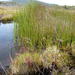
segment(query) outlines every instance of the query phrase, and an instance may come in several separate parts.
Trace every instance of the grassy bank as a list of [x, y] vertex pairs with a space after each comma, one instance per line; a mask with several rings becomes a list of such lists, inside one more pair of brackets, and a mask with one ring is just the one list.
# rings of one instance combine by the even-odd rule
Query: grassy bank
[[60, 52], [59, 49], [58, 51], [56, 47], [51, 47], [50, 49], [50, 46], [47, 50], [42, 53], [32, 52], [26, 52], [22, 54], [20, 54], [20, 55], [16, 57], [17, 58], [13, 60], [15, 61], [13, 61], [11, 67], [10, 65], [12, 72], [12, 74], [15, 74], [20, 75], [18, 74], [27, 75], [52, 75], [50, 74], [55, 75], [64, 75], [69, 74], [70, 75], [74, 73], [74, 71], [70, 72], [72, 70], [67, 69], [70, 67], [66, 65], [70, 65], [68, 64], [72, 65], [71, 57], [69, 56], [70, 55], [64, 52]]
[[18, 10], [19, 10], [19, 6], [0, 6], [0, 21], [2, 22], [6, 22], [14, 20], [13, 19], [13, 17]]
[[[56, 7], [51, 7], [43, 4], [35, 3], [37, 2], [32, 2], [28, 4], [24, 6], [24, 8], [19, 11], [21, 12], [16, 13], [16, 16], [14, 17], [15, 25], [14, 33], [15, 35], [15, 41], [20, 47], [19, 51], [20, 53], [12, 62], [11, 67], [13, 75], [14, 74], [21, 74], [36, 75], [43, 74], [41, 75], [46, 75], [50, 74], [55, 75], [67, 75], [65, 74], [72, 75], [74, 73], [75, 69], [75, 50], [74, 46], [75, 44], [75, 20], [74, 22], [75, 17], [74, 10], [72, 10], [66, 9], [62, 7], [62, 9], [60, 6], [60, 9]], [[39, 71], [39, 74], [38, 73]]]

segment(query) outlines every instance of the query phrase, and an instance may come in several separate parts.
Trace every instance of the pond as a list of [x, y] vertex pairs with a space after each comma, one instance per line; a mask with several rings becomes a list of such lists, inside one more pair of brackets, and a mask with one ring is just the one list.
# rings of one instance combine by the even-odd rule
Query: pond
[[[15, 52], [14, 48], [12, 52], [12, 48], [14, 47], [14, 23], [8, 23], [6, 24], [0, 23], [0, 63], [4, 66], [8, 66], [10, 63], [10, 57], [8, 57], [12, 54], [10, 53], [14, 54], [14, 50]], [[23, 3], [29, 0], [0, 0], [1, 1], [14, 1], [19, 3]], [[1, 68], [1, 64], [0, 66]]]
[[[15, 50], [13, 49], [13, 50], [12, 52], [12, 48], [14, 48], [14, 25], [13, 21], [12, 23], [8, 23], [6, 24], [0, 23], [0, 64], [1, 62], [3, 66], [8, 66], [10, 63], [10, 57], [9, 57], [11, 54], [11, 52], [13, 56]], [[24, 3], [28, 1], [29, 0], [0, 0], [1, 1], [14, 1], [20, 3]], [[1, 68], [1, 64], [0, 66]]]
[[14, 34], [13, 36], [14, 30], [13, 32], [14, 27], [14, 23], [8, 23], [6, 24], [0, 23], [0, 63], [1, 63], [5, 66], [7, 66], [10, 62], [9, 54], [10, 55], [11, 55], [11, 51], [14, 45], [14, 39], [13, 41], [14, 37], [13, 39]]

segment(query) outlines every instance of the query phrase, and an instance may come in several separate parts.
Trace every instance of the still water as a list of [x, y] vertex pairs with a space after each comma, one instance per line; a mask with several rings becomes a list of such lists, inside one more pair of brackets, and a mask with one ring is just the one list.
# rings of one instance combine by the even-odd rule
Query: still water
[[[4, 66], [8, 66], [10, 62], [9, 54], [10, 56], [12, 52], [11, 53], [13, 46], [14, 48], [14, 23], [8, 23], [6, 24], [0, 23], [0, 64], [1, 62]], [[29, 0], [0, 0], [1, 1], [14, 1], [18, 3], [25, 3]], [[14, 50], [14, 49], [13, 48], [13, 50]], [[14, 52], [13, 51], [13, 53], [14, 53]]]
[[13, 33], [14, 25], [14, 23], [10, 23], [4, 24], [0, 23], [0, 63], [1, 63], [6, 66], [9, 64], [10, 61], [9, 58], [10, 60], [9, 55], [11, 54], [11, 50], [12, 50], [14, 43], [13, 45], [14, 41], [13, 43], [14, 36], [13, 38], [14, 34], [13, 36], [14, 31]]
[[[14, 45], [14, 23], [8, 23], [6, 24], [0, 23], [0, 63], [4, 66], [8, 66], [10, 63], [10, 59], [9, 54], [10, 56], [12, 52], [13, 55], [14, 51], [13, 52], [12, 49], [15, 50], [13, 49]], [[18, 3], [24, 3], [28, 1], [29, 0], [0, 0], [1, 1], [14, 1]], [[1, 68], [1, 64], [0, 66]], [[10, 5], [10, 4], [9, 3], [9, 5]]]

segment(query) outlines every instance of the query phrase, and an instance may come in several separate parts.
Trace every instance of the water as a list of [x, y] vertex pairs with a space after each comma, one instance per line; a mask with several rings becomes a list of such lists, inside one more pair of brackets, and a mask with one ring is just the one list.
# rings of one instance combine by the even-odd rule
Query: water
[[5, 66], [7, 66], [10, 62], [9, 54], [11, 54], [11, 49], [12, 49], [14, 44], [13, 43], [14, 39], [13, 41], [14, 37], [13, 38], [14, 34], [13, 36], [14, 31], [13, 33], [14, 25], [14, 23], [10, 23], [4, 24], [0, 23], [0, 62]]
[[[14, 23], [10, 23], [4, 24], [0, 23], [0, 63], [4, 64], [2, 65], [4, 66], [8, 66], [10, 63], [10, 59], [9, 55], [11, 54], [11, 50], [12, 50], [14, 43], [13, 45], [14, 41], [13, 43], [14, 39], [14, 31], [13, 33], [14, 27]], [[14, 1], [18, 3], [25, 3], [29, 0], [0, 0], [1, 1]], [[3, 6], [4, 6], [4, 5], [3, 4]], [[13, 53], [14, 53], [14, 52], [13, 51]], [[1, 66], [0, 65], [0, 67], [1, 67]]]
[[[11, 51], [13, 47], [14, 43], [13, 45], [14, 41], [13, 43], [14, 39], [14, 31], [13, 33], [14, 27], [14, 23], [10, 23], [4, 24], [0, 23], [0, 64], [1, 62], [3, 66], [8, 66], [10, 63], [10, 59], [9, 55], [11, 55]], [[1, 1], [14, 1], [18, 3], [24, 3], [28, 1], [29, 0], [0, 0]], [[13, 51], [13, 53], [14, 53], [14, 52]], [[0, 67], [1, 67], [1, 66], [0, 65]]]

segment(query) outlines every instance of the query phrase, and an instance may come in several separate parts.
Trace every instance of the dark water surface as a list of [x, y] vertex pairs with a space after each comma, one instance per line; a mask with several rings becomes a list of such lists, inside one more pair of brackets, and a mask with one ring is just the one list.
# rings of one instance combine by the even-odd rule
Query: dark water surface
[[1, 63], [6, 66], [9, 64], [10, 61], [9, 58], [10, 60], [9, 55], [11, 55], [11, 51], [14, 45], [14, 34], [13, 36], [14, 30], [13, 32], [14, 27], [14, 23], [10, 23], [4, 24], [0, 23], [0, 63]]

